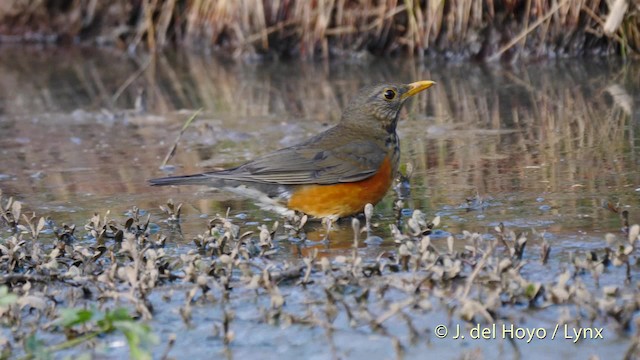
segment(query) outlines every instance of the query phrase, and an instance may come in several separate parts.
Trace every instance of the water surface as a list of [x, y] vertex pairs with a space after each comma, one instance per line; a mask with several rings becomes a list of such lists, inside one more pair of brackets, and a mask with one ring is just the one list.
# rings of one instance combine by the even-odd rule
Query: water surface
[[[439, 84], [406, 103], [398, 130], [402, 140], [403, 164], [411, 163], [410, 194], [404, 201], [404, 215], [418, 208], [430, 217], [442, 217], [435, 241], [465, 230], [482, 233], [488, 240], [496, 235], [492, 229], [501, 223], [517, 231], [539, 231], [554, 245], [554, 261], [561, 263], [572, 252], [601, 247], [605, 233], [619, 233], [623, 226], [622, 211], [628, 210], [631, 224], [640, 222], [640, 114], [640, 66], [616, 61], [560, 60], [509, 66], [474, 64], [433, 64], [402, 60], [365, 62], [233, 64], [211, 58], [178, 54], [163, 55], [152, 61], [135, 60], [121, 54], [85, 49], [54, 50], [7, 48], [0, 53], [0, 190], [24, 202], [26, 210], [51, 217], [56, 223], [85, 224], [95, 212], [123, 219], [134, 205], [151, 214], [152, 222], [167, 228], [160, 206], [170, 199], [183, 204], [181, 230], [167, 245], [186, 251], [214, 214], [228, 214], [249, 229], [282, 220], [275, 214], [263, 211], [249, 200], [199, 187], [149, 188], [147, 179], [166, 175], [195, 173], [237, 165], [254, 157], [293, 144], [328, 128], [339, 120], [342, 108], [361, 86], [379, 81], [408, 82], [427, 78]], [[315, 351], [307, 340], [321, 342], [324, 336], [310, 329], [298, 344], [293, 336], [299, 329], [289, 329], [274, 339], [270, 325], [255, 325], [256, 313], [238, 307], [239, 332], [252, 332], [236, 345], [236, 356], [268, 348], [264, 356], [308, 356]], [[322, 255], [336, 256], [350, 251], [353, 235], [349, 221], [339, 224], [326, 245], [315, 243], [326, 235], [320, 223], [310, 223], [306, 231], [311, 242], [290, 242], [282, 232], [278, 245], [278, 258], [293, 261], [317, 247]], [[395, 223], [394, 190], [376, 207], [374, 235], [384, 238], [383, 244], [361, 244], [363, 255], [373, 258], [383, 250], [396, 248], [389, 234], [389, 224]], [[203, 111], [180, 139], [170, 172], [158, 168], [184, 123], [199, 108]], [[579, 348], [583, 355], [625, 350], [628, 343], [613, 339], [601, 348], [592, 343]], [[447, 341], [433, 348], [433, 339], [409, 350], [409, 355], [427, 351], [448, 355], [458, 345]], [[347, 332], [348, 336], [363, 340], [336, 345], [366, 355], [365, 347], [356, 345], [373, 341], [371, 335]], [[395, 354], [385, 339], [367, 350], [390, 358]], [[162, 332], [165, 325], [180, 321], [176, 313], [160, 313], [156, 319]], [[447, 322], [447, 315], [434, 312], [420, 322]], [[184, 341], [178, 347], [201, 353], [202, 348]], [[135, 105], [141, 91], [145, 93], [146, 111]], [[289, 296], [311, 296], [291, 290]], [[535, 348], [548, 349], [543, 342]]]

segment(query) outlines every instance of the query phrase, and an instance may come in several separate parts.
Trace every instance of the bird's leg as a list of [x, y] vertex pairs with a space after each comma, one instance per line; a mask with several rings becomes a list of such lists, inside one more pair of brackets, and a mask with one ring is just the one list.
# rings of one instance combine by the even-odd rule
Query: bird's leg
[[371, 220], [373, 213], [374, 208], [372, 204], [369, 203], [365, 205], [364, 212], [366, 224], [365, 226], [365, 230], [367, 234], [368, 239], [371, 235]]
[[335, 220], [336, 220], [334, 217], [328, 216], [330, 217], [324, 217], [322, 220], [323, 225], [325, 225], [325, 236], [323, 240], [321, 241], [325, 242], [329, 242], [329, 234], [332, 229], [332, 226]]

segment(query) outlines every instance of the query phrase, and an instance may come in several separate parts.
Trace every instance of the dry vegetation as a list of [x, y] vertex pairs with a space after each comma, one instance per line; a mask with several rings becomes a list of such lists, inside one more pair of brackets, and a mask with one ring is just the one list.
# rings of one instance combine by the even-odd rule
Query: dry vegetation
[[[637, 282], [637, 244], [640, 226], [625, 227], [623, 235], [608, 234], [598, 249], [572, 254], [566, 266], [549, 265], [552, 245], [538, 232], [517, 234], [501, 225], [492, 230], [496, 238], [488, 241], [481, 234], [466, 232], [434, 243], [429, 236], [440, 220], [427, 221], [424, 214], [417, 210], [391, 231], [396, 248], [381, 252], [375, 259], [360, 256], [359, 243], [366, 240], [369, 229], [353, 218], [353, 249], [348, 255], [326, 258], [313, 251], [299, 260], [277, 261], [282, 244], [303, 233], [304, 218], [288, 219], [284, 232], [278, 223], [253, 229], [243, 229], [226, 216], [215, 215], [193, 240], [193, 248], [185, 253], [164, 244], [168, 234], [179, 229], [180, 206], [170, 203], [162, 208], [166, 216], [164, 229], [154, 235], [149, 218], [133, 208], [122, 222], [108, 214], [93, 216], [82, 229], [58, 223], [53, 219], [25, 213], [21, 202], [0, 197], [0, 271], [0, 321], [9, 331], [0, 336], [3, 358], [19, 356], [43, 358], [72, 348], [71, 355], [89, 351], [99, 355], [104, 335], [121, 333], [127, 340], [131, 358], [169, 357], [174, 343], [182, 340], [179, 330], [207, 320], [192, 317], [197, 308], [221, 308], [221, 317], [207, 325], [214, 328], [214, 342], [222, 344], [228, 355], [234, 353], [235, 330], [242, 325], [234, 325], [234, 310], [249, 302], [257, 315], [256, 322], [281, 327], [321, 328], [334, 359], [344, 356], [333, 334], [347, 330], [386, 337], [398, 358], [410, 347], [433, 338], [433, 323], [418, 320], [430, 312], [441, 311], [449, 315], [449, 323], [526, 325], [528, 316], [549, 315], [548, 308], [559, 307], [556, 323], [573, 327], [603, 327], [610, 338], [630, 334], [640, 303], [638, 287], [627, 285]], [[167, 345], [154, 348], [158, 341], [152, 326], [168, 326], [154, 321], [155, 312], [173, 297], [174, 289], [186, 295], [178, 307], [183, 324], [168, 324], [174, 331], [161, 340]], [[635, 335], [628, 343], [627, 358], [637, 357], [640, 335]], [[292, 291], [308, 295], [313, 301], [302, 305]], [[520, 354], [518, 343], [512, 340], [513, 352]], [[348, 323], [336, 319], [346, 316]], [[599, 286], [604, 277], [607, 285]]]
[[506, 59], [511, 60], [520, 57], [545, 57], [600, 53], [605, 54], [616, 53], [624, 55], [640, 51], [640, 8], [637, 1], [619, 0], [608, 2], [601, 0], [477, 1], [359, 0], [281, 1], [247, 0], [176, 0], [100, 1], [6, 0], [0, 6], [0, 42], [63, 42], [76, 41], [114, 45], [132, 50], [144, 45], [148, 50], [162, 48], [172, 43], [199, 49], [210, 49], [237, 57], [260, 55], [309, 58], [336, 56], [362, 56], [369, 53], [379, 55], [388, 54], [443, 55], [448, 58]]

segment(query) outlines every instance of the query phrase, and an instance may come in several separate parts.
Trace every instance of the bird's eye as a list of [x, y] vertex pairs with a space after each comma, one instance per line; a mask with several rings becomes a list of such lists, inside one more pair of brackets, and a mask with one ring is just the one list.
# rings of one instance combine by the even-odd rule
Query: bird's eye
[[388, 100], [392, 100], [396, 97], [396, 93], [395, 91], [391, 89], [386, 89], [383, 94], [384, 98]]

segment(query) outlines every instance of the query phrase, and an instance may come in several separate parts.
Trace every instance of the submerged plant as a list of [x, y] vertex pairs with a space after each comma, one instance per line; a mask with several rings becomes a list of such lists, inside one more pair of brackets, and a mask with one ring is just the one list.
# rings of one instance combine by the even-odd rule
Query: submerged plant
[[[417, 209], [398, 226], [391, 224], [391, 237], [366, 249], [361, 246], [378, 231], [372, 223], [373, 207], [365, 207], [365, 225], [357, 218], [352, 219], [353, 240], [346, 248], [328, 257], [317, 244], [290, 237], [300, 235], [306, 218], [298, 218], [283, 229], [278, 223], [254, 225], [247, 230], [227, 214], [212, 216], [189, 249], [160, 245], [151, 233], [150, 217], [134, 207], [123, 219], [94, 215], [84, 227], [87, 237], [81, 238], [73, 225], [59, 227], [50, 235], [38, 231], [39, 217], [20, 217], [25, 230], [0, 239], [0, 284], [0, 321], [24, 349], [5, 348], [3, 355], [47, 356], [76, 346], [79, 352], [106, 336], [125, 336], [133, 358], [156, 356], [149, 346], [156, 340], [147, 324], [156, 321], [158, 301], [169, 301], [178, 294], [184, 294], [175, 311], [186, 328], [197, 328], [202, 321], [210, 321], [214, 336], [209, 340], [219, 342], [227, 354], [232, 354], [242, 326], [249, 324], [316, 328], [322, 332], [333, 354], [341, 356], [341, 347], [334, 337], [340, 332], [355, 331], [384, 337], [398, 357], [420, 341], [433, 324], [423, 321], [431, 312], [442, 311], [452, 321], [461, 320], [461, 326], [513, 322], [557, 308], [560, 324], [613, 324], [618, 331], [629, 332], [640, 308], [636, 289], [620, 284], [611, 285], [612, 275], [622, 272], [627, 283], [636, 275], [634, 262], [640, 226], [632, 224], [623, 237], [608, 234], [602, 248], [572, 254], [568, 263], [560, 265], [550, 254], [550, 246], [544, 235], [532, 230], [531, 239], [500, 224], [490, 238], [484, 234], [467, 231], [445, 238], [431, 237], [442, 221], [438, 216], [428, 222], [426, 214]], [[297, 258], [279, 256], [288, 242], [308, 251]], [[67, 340], [54, 344], [40, 333], [64, 333]], [[242, 309], [241, 321], [236, 321], [238, 305], [251, 301], [251, 317]], [[165, 355], [182, 339], [182, 334], [170, 335]], [[218, 309], [214, 318], [199, 319], [202, 309]], [[161, 229], [155, 238], [166, 238]], [[369, 250], [378, 251], [375, 256], [367, 255]], [[604, 278], [607, 286], [599, 287]]]
[[151, 331], [150, 327], [135, 320], [125, 308], [119, 308], [112, 311], [107, 311], [103, 313], [94, 310], [78, 309], [60, 309], [60, 316], [54, 325], [62, 328], [67, 337], [66, 341], [55, 345], [47, 346], [33, 335], [29, 339], [25, 348], [27, 355], [41, 358], [53, 356], [57, 352], [86, 343], [97, 337], [118, 332], [126, 338], [129, 349], [130, 359], [144, 360], [153, 358], [150, 347], [158, 343], [158, 339]]

